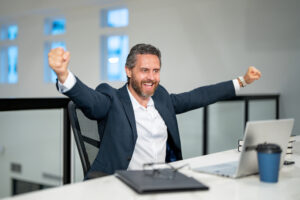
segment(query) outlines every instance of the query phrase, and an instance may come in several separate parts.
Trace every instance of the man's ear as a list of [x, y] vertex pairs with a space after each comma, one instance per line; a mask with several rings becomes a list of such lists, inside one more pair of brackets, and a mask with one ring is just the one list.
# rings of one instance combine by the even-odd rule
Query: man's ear
[[126, 65], [125, 68], [125, 69], [127, 77], [131, 78], [132, 74], [132, 69], [127, 67]]

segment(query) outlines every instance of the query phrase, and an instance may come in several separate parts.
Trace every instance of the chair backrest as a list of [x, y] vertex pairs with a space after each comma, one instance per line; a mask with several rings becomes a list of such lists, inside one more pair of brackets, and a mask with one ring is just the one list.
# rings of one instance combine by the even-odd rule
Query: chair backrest
[[94, 161], [99, 150], [100, 145], [100, 141], [98, 131], [97, 121], [88, 119], [83, 113], [74, 103], [75, 102], [70, 101], [68, 105], [68, 108], [71, 125], [74, 135], [75, 140], [82, 165], [84, 176], [86, 176], [88, 171], [90, 168], [92, 162]]

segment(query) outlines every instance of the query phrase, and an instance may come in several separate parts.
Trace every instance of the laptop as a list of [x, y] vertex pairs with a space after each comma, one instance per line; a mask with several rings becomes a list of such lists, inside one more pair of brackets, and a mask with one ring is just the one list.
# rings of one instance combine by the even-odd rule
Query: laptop
[[282, 119], [278, 120], [252, 121], [247, 122], [245, 130], [244, 139], [244, 143], [238, 161], [222, 163], [221, 164], [205, 166], [192, 169], [195, 171], [212, 174], [233, 178], [237, 178], [254, 174], [258, 174], [258, 169], [257, 154], [256, 150], [250, 150], [246, 147], [252, 147], [262, 143], [274, 143], [280, 146], [282, 150], [280, 162], [280, 169], [283, 165], [284, 159], [286, 152], [289, 139], [290, 138], [294, 122], [294, 119]]

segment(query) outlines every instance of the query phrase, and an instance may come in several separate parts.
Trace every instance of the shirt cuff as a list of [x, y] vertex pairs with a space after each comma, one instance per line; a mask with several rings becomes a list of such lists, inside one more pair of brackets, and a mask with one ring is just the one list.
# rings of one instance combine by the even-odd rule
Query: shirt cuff
[[241, 88], [239, 83], [237, 79], [235, 79], [234, 78], [233, 83], [235, 90], [236, 94], [240, 89]]
[[63, 84], [58, 80], [58, 89], [60, 93], [64, 93], [70, 90], [75, 85], [76, 81], [76, 79], [74, 75], [70, 70], [68, 76], [66, 80]]

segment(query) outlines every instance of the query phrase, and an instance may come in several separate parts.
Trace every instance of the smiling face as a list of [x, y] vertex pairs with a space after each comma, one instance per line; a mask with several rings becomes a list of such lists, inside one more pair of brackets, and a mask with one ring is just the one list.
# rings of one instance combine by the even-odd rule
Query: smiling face
[[160, 81], [160, 63], [159, 59], [156, 55], [148, 54], [139, 54], [137, 55], [136, 56], [136, 62], [134, 67], [130, 69], [130, 68], [126, 67], [126, 73], [127, 75], [130, 79], [129, 84], [128, 86], [130, 91], [133, 95], [138, 101], [148, 101], [149, 99], [154, 93]]

